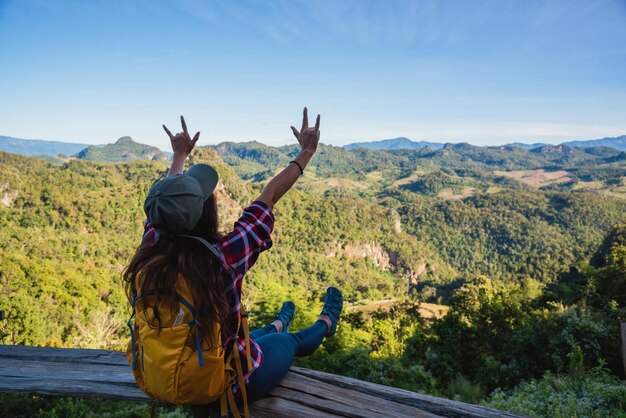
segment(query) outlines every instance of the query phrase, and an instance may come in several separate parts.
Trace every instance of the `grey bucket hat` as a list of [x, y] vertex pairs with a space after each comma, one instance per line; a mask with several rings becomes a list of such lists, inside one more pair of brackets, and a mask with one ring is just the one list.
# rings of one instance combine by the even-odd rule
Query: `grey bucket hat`
[[192, 238], [201, 242], [216, 255], [216, 249], [204, 239], [200, 237], [186, 235], [194, 229], [202, 215], [204, 202], [210, 197], [218, 182], [218, 174], [214, 168], [205, 164], [195, 164], [184, 174], [171, 176], [160, 180], [154, 183], [149, 192], [144, 204], [144, 211], [148, 220], [160, 234]]

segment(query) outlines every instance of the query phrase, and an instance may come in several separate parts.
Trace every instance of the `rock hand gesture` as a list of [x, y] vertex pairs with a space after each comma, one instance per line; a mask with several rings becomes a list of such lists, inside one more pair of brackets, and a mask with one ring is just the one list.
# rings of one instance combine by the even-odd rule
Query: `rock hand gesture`
[[181, 114], [181, 123], [183, 131], [174, 135], [170, 131], [164, 124], [163, 128], [170, 138], [171, 146], [174, 153], [171, 167], [168, 176], [176, 175], [183, 173], [184, 164], [187, 157], [191, 152], [199, 138], [200, 134], [199, 130], [194, 136], [193, 139], [190, 137], [184, 117]]
[[312, 152], [311, 154], [315, 153], [320, 137], [320, 133], [319, 129], [320, 125], [320, 116], [318, 113], [316, 120], [315, 127], [311, 129], [308, 125], [308, 119], [307, 108], [305, 107], [303, 111], [303, 120], [301, 130], [299, 131], [293, 126], [291, 126], [292, 131], [299, 143], [302, 151]]
[[299, 132], [293, 125], [291, 129], [301, 147], [300, 153], [290, 162], [288, 166], [272, 179], [266, 186], [258, 200], [264, 202], [271, 208], [275, 205], [282, 196], [290, 189], [300, 176], [304, 174], [304, 170], [312, 156], [316, 152], [320, 137], [320, 117], [318, 114], [314, 128], [308, 127], [308, 117], [306, 106], [303, 111], [303, 117], [302, 126]]

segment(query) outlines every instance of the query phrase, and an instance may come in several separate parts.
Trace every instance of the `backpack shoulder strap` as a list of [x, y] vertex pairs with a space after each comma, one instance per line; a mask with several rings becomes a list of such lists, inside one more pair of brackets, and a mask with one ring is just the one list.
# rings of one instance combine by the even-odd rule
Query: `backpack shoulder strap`
[[[233, 349], [225, 364], [229, 364], [234, 357], [236, 368], [236, 378], [242, 398], [245, 418], [250, 418], [249, 409], [247, 397], [247, 393], [243, 374], [243, 370], [237, 340], [237, 333], [233, 342]], [[235, 418], [241, 418], [240, 414], [232, 393], [232, 389], [231, 385], [233, 381], [231, 377], [231, 384], [227, 385], [224, 393], [220, 399], [220, 408], [222, 417], [228, 417], [228, 407], [232, 411]], [[246, 349], [245, 355], [247, 363], [248, 371], [252, 370], [250, 341], [249, 328], [247, 320], [248, 315], [242, 303], [240, 313], [242, 327], [243, 326]]]
[[241, 304], [240, 312], [240, 316], [241, 316], [244, 333], [246, 348], [246, 353], [247, 369], [248, 371], [252, 370], [251, 354], [250, 337], [249, 327], [247, 317], [248, 319], [248, 314], [243, 304]]
[[182, 234], [177, 236], [191, 238], [196, 240], [203, 244], [212, 254], [217, 260], [221, 261], [221, 256], [219, 252], [217, 250], [214, 245], [213, 245], [203, 238], [196, 236], [187, 235]]

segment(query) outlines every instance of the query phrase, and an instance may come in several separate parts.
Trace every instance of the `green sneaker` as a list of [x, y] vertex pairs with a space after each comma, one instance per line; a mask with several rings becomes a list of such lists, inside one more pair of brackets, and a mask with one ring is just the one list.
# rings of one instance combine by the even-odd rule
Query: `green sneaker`
[[274, 319], [280, 320], [282, 324], [282, 332], [288, 332], [289, 325], [290, 325], [295, 317], [296, 312], [296, 308], [293, 302], [289, 301], [285, 301], [282, 306], [279, 313], [274, 316]]
[[326, 336], [331, 337], [335, 334], [339, 318], [342, 311], [343, 303], [343, 299], [340, 290], [334, 287], [329, 287], [326, 294], [323, 308], [320, 315], [327, 315], [330, 319], [332, 325]]

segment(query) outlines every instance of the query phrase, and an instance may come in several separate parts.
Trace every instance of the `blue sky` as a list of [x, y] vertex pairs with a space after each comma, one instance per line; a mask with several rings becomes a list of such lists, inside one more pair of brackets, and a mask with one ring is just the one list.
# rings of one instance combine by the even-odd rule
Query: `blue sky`
[[202, 143], [256, 140], [276, 146], [294, 142], [289, 127], [300, 123], [302, 105], [322, 115], [322, 142], [338, 145], [359, 141], [406, 136], [415, 140], [466, 142], [487, 145], [516, 141], [529, 142], [595, 138], [626, 134], [626, 0], [587, 1], [364, 1], [244, 1], [158, 0], [96, 1], [0, 0], [0, 135], [91, 143], [109, 143], [124, 135], [167, 149], [169, 144], [160, 124], [178, 129], [178, 116], [184, 113], [191, 129], [202, 131]]

